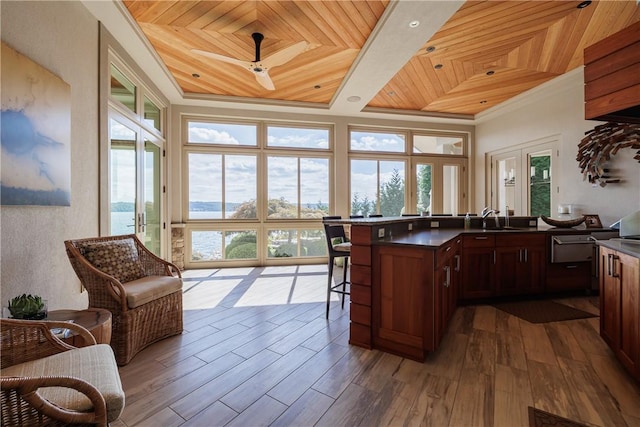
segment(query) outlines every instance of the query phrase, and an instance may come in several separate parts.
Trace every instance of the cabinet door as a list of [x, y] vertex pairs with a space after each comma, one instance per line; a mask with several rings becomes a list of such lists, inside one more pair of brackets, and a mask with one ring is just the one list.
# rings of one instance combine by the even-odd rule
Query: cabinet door
[[544, 246], [530, 246], [523, 249], [522, 256], [522, 260], [517, 287], [520, 294], [536, 294], [542, 292], [544, 289], [546, 273], [545, 274], [546, 260], [546, 252]]
[[435, 329], [436, 335], [435, 343], [438, 344], [446, 332], [449, 321], [457, 304], [455, 281], [456, 269], [460, 262], [458, 246], [453, 240], [437, 251], [436, 267], [434, 284], [436, 292], [436, 305], [435, 309], [436, 315], [436, 325]]
[[640, 375], [640, 334], [639, 330], [640, 314], [640, 259], [618, 252], [614, 252], [612, 259], [612, 274], [619, 284], [619, 311], [618, 354], [621, 362], [631, 372], [636, 376]]
[[485, 247], [473, 247], [469, 248], [465, 247], [463, 250], [462, 263], [462, 276], [461, 299], [467, 299], [486, 298], [495, 295], [494, 276], [496, 257], [495, 249], [493, 247], [489, 248]]
[[518, 247], [498, 247], [496, 250], [496, 294], [500, 296], [505, 295], [514, 295], [520, 293], [519, 288], [519, 283], [522, 279], [523, 261], [523, 250]]
[[600, 251], [600, 298], [600, 335], [615, 352], [617, 347], [617, 340], [618, 320], [620, 315], [619, 304], [619, 282], [612, 274], [612, 258], [616, 251], [601, 246]]
[[376, 347], [422, 361], [427, 351], [434, 351], [434, 328], [434, 310], [435, 296], [433, 283], [434, 279], [434, 251], [430, 250], [388, 246], [374, 247], [373, 259], [372, 296], [373, 340]]

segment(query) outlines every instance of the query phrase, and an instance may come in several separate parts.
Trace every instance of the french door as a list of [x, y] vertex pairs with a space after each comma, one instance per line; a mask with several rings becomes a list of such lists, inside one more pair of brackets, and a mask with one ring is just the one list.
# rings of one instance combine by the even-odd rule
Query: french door
[[415, 206], [415, 213], [428, 212], [433, 215], [446, 214], [456, 215], [465, 213], [467, 209], [466, 186], [466, 159], [458, 158], [440, 158], [430, 157], [428, 158], [414, 158], [412, 162], [412, 189], [411, 193], [412, 201], [411, 206]]
[[109, 135], [110, 147], [109, 152], [110, 200], [109, 235], [134, 234], [156, 255], [161, 256], [162, 214], [161, 171], [161, 143], [134, 123], [121, 116], [113, 114], [109, 121]]
[[544, 215], [550, 217], [552, 213], [552, 207], [556, 202], [556, 195], [554, 179], [558, 156], [557, 141], [551, 141], [525, 145], [521, 148], [495, 152], [489, 154], [489, 168], [491, 175], [490, 203], [493, 208], [504, 214], [508, 208], [510, 214], [536, 216]]

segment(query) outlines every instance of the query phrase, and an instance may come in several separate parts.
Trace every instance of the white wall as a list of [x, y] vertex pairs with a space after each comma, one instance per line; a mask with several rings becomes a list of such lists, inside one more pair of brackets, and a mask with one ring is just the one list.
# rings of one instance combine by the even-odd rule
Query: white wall
[[[488, 203], [485, 192], [486, 181], [482, 172], [485, 168], [485, 154], [491, 151], [556, 135], [560, 137], [560, 159], [558, 204], [576, 204], [578, 212], [598, 214], [604, 226], [608, 226], [623, 216], [640, 208], [640, 163], [632, 158], [637, 150], [625, 149], [621, 150], [614, 156], [609, 164], [613, 176], [623, 178], [625, 182], [618, 184], [610, 184], [605, 187], [593, 187], [588, 181], [584, 181], [576, 160], [577, 146], [587, 131], [603, 122], [584, 120], [584, 103], [583, 74], [581, 70], [577, 70], [542, 86], [523, 95], [480, 118], [476, 128], [476, 155], [474, 159], [477, 173], [475, 185], [477, 210]], [[556, 207], [552, 207], [553, 214]]]
[[86, 292], [80, 293], [80, 283], [71, 267], [64, 248], [64, 239], [98, 236], [98, 22], [81, 3], [69, 1], [62, 2], [54, 1], [33, 2], [21, 1], [1, 1], [1, 37], [6, 44], [43, 66], [69, 84], [71, 88], [71, 207], [18, 207], [2, 206], [0, 214], [1, 250], [0, 267], [2, 306], [6, 305], [8, 299], [23, 293], [36, 293], [48, 300], [49, 309], [86, 308], [88, 303]]

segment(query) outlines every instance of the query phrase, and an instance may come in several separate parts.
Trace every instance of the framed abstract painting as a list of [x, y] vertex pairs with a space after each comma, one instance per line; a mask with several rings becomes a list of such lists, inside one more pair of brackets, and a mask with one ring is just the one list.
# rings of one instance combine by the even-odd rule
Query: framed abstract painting
[[1, 125], [0, 145], [1, 149], [0, 198], [1, 205], [70, 206], [70, 196], [71, 172], [70, 163], [71, 107], [70, 103], [71, 93], [70, 86], [60, 78], [2, 42], [1, 51]]

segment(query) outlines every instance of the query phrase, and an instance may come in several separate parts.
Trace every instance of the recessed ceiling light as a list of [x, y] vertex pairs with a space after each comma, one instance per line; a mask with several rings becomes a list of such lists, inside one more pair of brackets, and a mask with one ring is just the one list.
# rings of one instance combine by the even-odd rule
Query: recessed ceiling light
[[415, 28], [419, 26], [420, 24], [420, 22], [416, 20], [409, 22], [409, 27], [411, 28]]
[[496, 73], [495, 72], [494, 70], [490, 70], [486, 72], [487, 77], [488, 76], [490, 76]]
[[352, 102], [357, 102], [361, 100], [361, 97], [357, 96], [349, 96], [347, 99], [347, 101]]
[[196, 73], [192, 73], [192, 77], [197, 78], [201, 77], [200, 76], [200, 75]]
[[436, 69], [440, 69], [443, 68], [443, 64], [438, 64], [434, 65], [435, 70]]
[[316, 85], [315, 84], [314, 89], [320, 89], [321, 87], [321, 85]]
[[485, 104], [488, 102], [485, 100], [480, 101], [481, 104]]
[[436, 47], [434, 46], [429, 46], [424, 50], [429, 53], [435, 51], [436, 49]]
[[589, 0], [585, 1], [584, 1], [577, 5], [577, 8], [580, 9], [586, 8], [588, 6], [593, 2]]
[[394, 96], [395, 94], [395, 92], [393, 91], [389, 91], [388, 94], [390, 96]]

